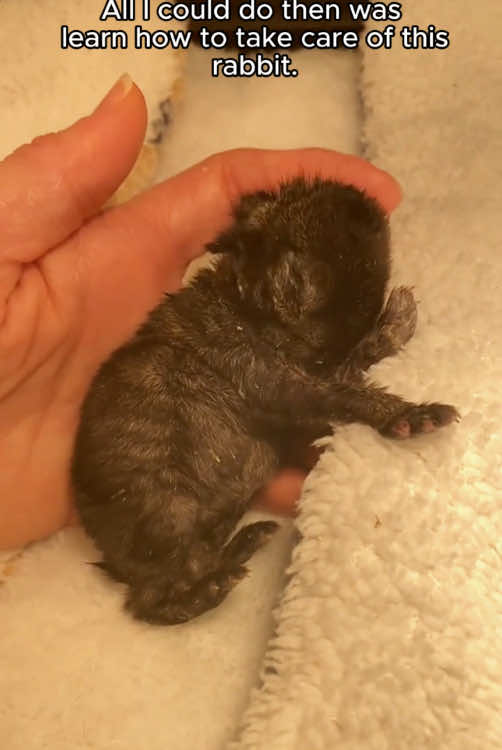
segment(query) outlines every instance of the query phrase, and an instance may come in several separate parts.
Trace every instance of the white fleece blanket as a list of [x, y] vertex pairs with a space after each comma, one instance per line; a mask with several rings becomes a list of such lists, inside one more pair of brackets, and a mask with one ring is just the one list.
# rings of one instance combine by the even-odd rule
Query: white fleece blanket
[[[105, 0], [35, 0], [0, 0], [0, 104], [1, 110], [0, 159], [23, 143], [28, 142], [38, 135], [65, 127], [79, 117], [89, 114], [112, 85], [124, 72], [128, 72], [143, 90], [150, 113], [147, 140], [154, 140], [162, 133], [163, 118], [160, 104], [173, 95], [173, 91], [181, 74], [182, 51], [168, 50], [136, 50], [132, 42], [136, 23], [152, 32], [160, 26], [165, 29], [182, 29], [183, 24], [156, 22], [153, 15], [150, 21], [116, 21], [111, 17], [100, 23], [99, 17], [106, 4]], [[128, 37], [128, 49], [103, 50], [95, 49], [60, 49], [61, 26], [67, 26], [69, 30], [125, 31]], [[154, 8], [160, 0], [153, 0], [150, 7]]]
[[422, 750], [500, 750], [502, 743], [502, 416], [500, 389], [502, 378], [502, 243], [501, 218], [502, 140], [499, 133], [502, 116], [502, 8], [498, 0], [489, 0], [478, 6], [469, 0], [414, 0], [405, 4], [404, 24], [449, 29], [452, 41], [447, 51], [412, 51], [396, 45], [389, 51], [365, 52], [362, 82], [367, 155], [399, 177], [405, 193], [403, 204], [393, 219], [394, 281], [414, 284], [420, 301], [418, 332], [402, 354], [373, 368], [374, 378], [415, 400], [443, 400], [456, 404], [464, 417], [455, 427], [405, 443], [389, 443], [360, 425], [340, 430], [306, 484], [298, 526], [305, 539], [296, 547], [289, 572], [292, 577], [276, 613], [277, 631], [269, 646], [262, 674], [263, 686], [253, 694], [235, 750]]

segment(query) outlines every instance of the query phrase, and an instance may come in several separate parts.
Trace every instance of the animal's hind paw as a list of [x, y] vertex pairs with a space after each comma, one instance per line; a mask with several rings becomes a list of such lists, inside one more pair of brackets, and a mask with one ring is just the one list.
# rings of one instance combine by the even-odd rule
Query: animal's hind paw
[[[180, 579], [174, 582], [164, 579], [162, 575], [131, 583], [126, 607], [137, 618], [155, 624], [179, 624], [197, 617], [220, 604], [234, 587], [248, 572], [244, 564], [260, 547], [264, 545], [280, 525], [273, 521], [263, 521], [248, 525], [240, 529], [222, 550], [220, 557], [212, 561], [210, 566], [205, 559], [206, 565], [189, 565]], [[207, 573], [203, 574], [205, 566]]]

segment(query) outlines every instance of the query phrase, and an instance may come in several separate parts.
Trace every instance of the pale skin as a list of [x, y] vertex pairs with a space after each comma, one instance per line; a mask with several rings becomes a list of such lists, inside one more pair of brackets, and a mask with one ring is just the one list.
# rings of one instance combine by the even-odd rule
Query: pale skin
[[[99, 364], [131, 335], [165, 292], [178, 290], [187, 265], [231, 219], [231, 207], [242, 193], [275, 187], [281, 179], [302, 173], [329, 177], [358, 186], [377, 198], [389, 213], [400, 202], [400, 189], [391, 176], [357, 157], [319, 149], [272, 151], [243, 149], [217, 154], [122, 206], [104, 211], [102, 207], [131, 170], [143, 141], [148, 116], [141, 91], [127, 78], [120, 80], [93, 114], [63, 131], [41, 137], [15, 151], [0, 164], [0, 549], [12, 548], [47, 537], [75, 520], [68, 474], [80, 405]], [[256, 500], [270, 510], [293, 515], [306, 471], [287, 468], [270, 483]]]

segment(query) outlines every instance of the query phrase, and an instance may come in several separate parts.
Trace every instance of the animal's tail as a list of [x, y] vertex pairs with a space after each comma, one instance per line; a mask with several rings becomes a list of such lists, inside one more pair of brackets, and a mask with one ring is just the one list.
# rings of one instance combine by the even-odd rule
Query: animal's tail
[[173, 585], [172, 576], [168, 580], [157, 568], [151, 576], [142, 577], [140, 581], [128, 580], [129, 591], [125, 607], [137, 618], [155, 624], [175, 624], [185, 622], [220, 604], [230, 591], [248, 572], [244, 564], [260, 547], [264, 545], [277, 529], [279, 525], [273, 521], [262, 521], [245, 526], [239, 530], [211, 561], [210, 569], [201, 562], [207, 555], [200, 558], [195, 554], [188, 553], [185, 575]]

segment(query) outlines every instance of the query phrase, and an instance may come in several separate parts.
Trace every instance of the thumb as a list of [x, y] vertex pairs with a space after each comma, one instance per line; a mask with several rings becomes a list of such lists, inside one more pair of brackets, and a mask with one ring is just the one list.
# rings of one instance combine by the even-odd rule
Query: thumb
[[35, 261], [49, 249], [62, 241], [82, 225], [85, 220], [97, 212], [130, 172], [140, 150], [146, 126], [146, 109], [143, 97], [128, 75], [123, 75], [93, 113], [60, 132], [38, 137], [30, 144], [22, 146], [0, 163], [0, 235], [2, 239], [0, 262], [27, 263]]

